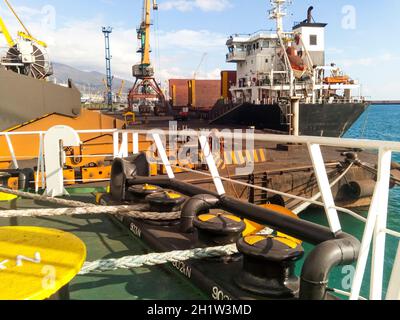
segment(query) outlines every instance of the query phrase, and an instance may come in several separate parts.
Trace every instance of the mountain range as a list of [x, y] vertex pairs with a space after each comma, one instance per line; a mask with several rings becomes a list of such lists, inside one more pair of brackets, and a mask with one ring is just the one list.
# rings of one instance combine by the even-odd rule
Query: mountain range
[[[66, 83], [70, 78], [82, 93], [89, 93], [89, 91], [94, 94], [97, 93], [102, 94], [104, 91], [104, 84], [103, 79], [106, 79], [106, 75], [102, 73], [94, 71], [82, 71], [70, 66], [64, 64], [58, 63], [53, 63], [53, 73], [52, 79], [58, 83]], [[113, 91], [117, 91], [121, 88], [122, 79], [114, 78], [113, 81]], [[125, 80], [125, 85], [122, 93], [127, 93], [133, 86], [133, 82]]]

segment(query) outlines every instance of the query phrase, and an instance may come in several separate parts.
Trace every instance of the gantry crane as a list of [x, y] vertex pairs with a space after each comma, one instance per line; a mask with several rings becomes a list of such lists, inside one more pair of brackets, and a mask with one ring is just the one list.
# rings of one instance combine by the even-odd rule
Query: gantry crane
[[139, 109], [140, 113], [147, 115], [152, 112], [152, 105], [154, 108], [154, 113], [158, 115], [165, 112], [167, 107], [165, 96], [155, 78], [154, 77], [154, 70], [151, 63], [150, 54], [151, 50], [150, 45], [151, 11], [155, 11], [159, 9], [156, 0], [144, 0], [143, 9], [143, 16], [141, 24], [137, 31], [138, 38], [140, 41], [140, 47], [137, 53], [141, 53], [141, 62], [138, 64], [133, 66], [133, 75], [136, 79], [134, 86], [130, 91], [128, 97], [129, 110], [133, 112], [133, 105], [136, 101], [139, 105]]
[[0, 16], [0, 31], [4, 36], [9, 48], [5, 56], [1, 58], [0, 65], [4, 66], [6, 69], [38, 79], [44, 79], [53, 74], [52, 67], [46, 51], [47, 45], [45, 42], [39, 40], [32, 35], [22, 21], [8, 0], [3, 0], [11, 12], [24, 30], [17, 33], [17, 39], [13, 39], [3, 19]]

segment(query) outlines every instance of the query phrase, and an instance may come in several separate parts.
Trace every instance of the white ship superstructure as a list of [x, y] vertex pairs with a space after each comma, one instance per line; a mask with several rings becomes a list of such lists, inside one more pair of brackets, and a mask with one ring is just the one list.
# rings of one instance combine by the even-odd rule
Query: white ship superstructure
[[[316, 23], [312, 16], [313, 7], [309, 7], [307, 20], [296, 24], [290, 32], [284, 32], [282, 19], [285, 15], [286, 0], [271, 0], [270, 18], [276, 21], [276, 32], [261, 32], [251, 35], [232, 35], [227, 42], [228, 49], [227, 62], [237, 63], [237, 84], [231, 88], [234, 103], [273, 104], [283, 100], [298, 97], [302, 103], [348, 103], [361, 101], [360, 85], [342, 73], [340, 69], [334, 64], [327, 66], [325, 59], [325, 23]], [[358, 97], [354, 98], [353, 93], [357, 93]]]

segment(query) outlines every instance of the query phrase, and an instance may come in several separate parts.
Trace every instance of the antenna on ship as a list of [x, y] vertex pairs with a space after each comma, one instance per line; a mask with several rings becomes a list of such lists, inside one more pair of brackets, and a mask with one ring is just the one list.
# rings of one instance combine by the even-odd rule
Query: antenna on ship
[[287, 16], [286, 9], [288, 5], [292, 4], [292, 0], [270, 0], [272, 8], [273, 9], [269, 10], [270, 18], [272, 20], [276, 20], [277, 32], [279, 33], [283, 32], [283, 17]]

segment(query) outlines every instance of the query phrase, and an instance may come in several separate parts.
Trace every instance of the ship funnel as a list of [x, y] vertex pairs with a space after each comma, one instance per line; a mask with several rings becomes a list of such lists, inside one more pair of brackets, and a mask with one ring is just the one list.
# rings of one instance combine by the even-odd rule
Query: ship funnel
[[312, 13], [312, 12], [314, 8], [315, 7], [311, 6], [308, 8], [307, 15], [307, 23], [312, 23], [313, 18]]

